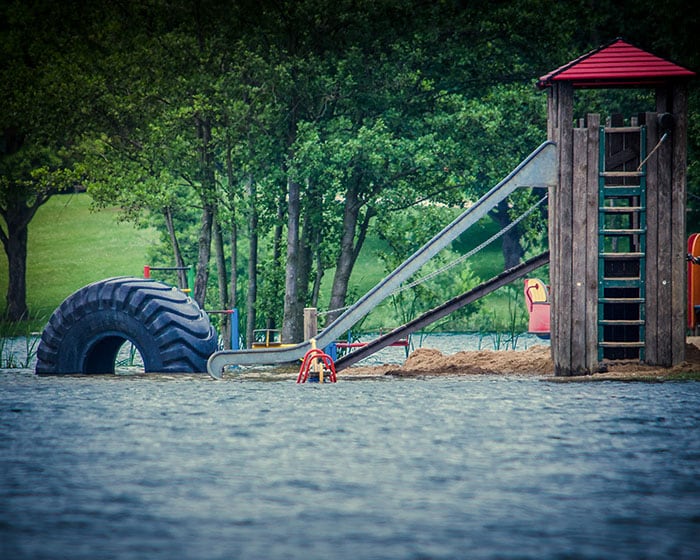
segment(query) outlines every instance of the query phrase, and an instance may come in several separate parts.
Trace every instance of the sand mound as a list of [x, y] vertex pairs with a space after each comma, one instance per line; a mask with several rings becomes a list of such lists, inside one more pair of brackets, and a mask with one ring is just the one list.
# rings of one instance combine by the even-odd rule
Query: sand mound
[[437, 375], [511, 374], [523, 374], [544, 375], [553, 373], [553, 367], [548, 346], [535, 346], [526, 350], [520, 351], [491, 351], [487, 350], [458, 352], [454, 354], [446, 355], [436, 349], [420, 348], [414, 351], [402, 366], [394, 365], [350, 368], [343, 371], [351, 374], [368, 375], [389, 375], [407, 377], [414, 376]]
[[[455, 354], [446, 355], [436, 349], [420, 348], [411, 353], [403, 365], [387, 365], [375, 367], [353, 367], [342, 371], [340, 375], [361, 375], [380, 376], [387, 375], [404, 377], [451, 375], [507, 374], [550, 376], [554, 379], [563, 380], [571, 380], [579, 378], [554, 378], [554, 369], [549, 346], [534, 346], [528, 349], [520, 351], [493, 351], [487, 350], [459, 352]], [[686, 348], [686, 361], [672, 368], [660, 368], [656, 366], [648, 366], [635, 361], [614, 361], [601, 363], [601, 371], [591, 376], [585, 376], [580, 379], [626, 379], [662, 377], [682, 373], [700, 372], [700, 337], [690, 338]]]
[[401, 368], [402, 372], [413, 372], [417, 373], [439, 371], [450, 374], [455, 373], [518, 373], [545, 374], [553, 371], [549, 348], [545, 346], [535, 346], [526, 350], [520, 351], [492, 351], [488, 350], [472, 351], [465, 351], [450, 355], [445, 355], [435, 349], [419, 349], [412, 353]]

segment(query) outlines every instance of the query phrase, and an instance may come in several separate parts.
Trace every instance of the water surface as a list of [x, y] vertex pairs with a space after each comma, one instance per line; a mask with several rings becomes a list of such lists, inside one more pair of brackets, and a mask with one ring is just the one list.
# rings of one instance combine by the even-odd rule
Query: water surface
[[605, 558], [694, 559], [700, 557], [700, 382], [555, 384], [528, 377], [487, 377], [343, 381], [333, 384], [296, 385], [288, 376], [277, 382], [243, 381], [232, 376], [219, 383], [202, 376], [147, 376], [37, 377], [27, 370], [0, 372], [0, 558], [17, 559], [302, 559]]

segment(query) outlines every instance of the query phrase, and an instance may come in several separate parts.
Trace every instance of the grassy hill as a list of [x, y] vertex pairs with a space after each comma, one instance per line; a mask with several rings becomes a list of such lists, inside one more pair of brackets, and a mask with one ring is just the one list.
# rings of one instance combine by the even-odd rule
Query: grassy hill
[[[123, 275], [142, 276], [148, 247], [156, 239], [157, 233], [153, 230], [141, 230], [128, 223], [119, 223], [117, 209], [94, 212], [90, 210], [91, 198], [86, 194], [56, 195], [40, 208], [29, 226], [29, 238], [27, 270], [27, 298], [32, 318], [32, 328], [41, 328], [53, 311], [68, 295], [85, 285], [104, 278]], [[8, 264], [4, 252], [0, 252], [0, 309], [4, 310], [8, 276]]]

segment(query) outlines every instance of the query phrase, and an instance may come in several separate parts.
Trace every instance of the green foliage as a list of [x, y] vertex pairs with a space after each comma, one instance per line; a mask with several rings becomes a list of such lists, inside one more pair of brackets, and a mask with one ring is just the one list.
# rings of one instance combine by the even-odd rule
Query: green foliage
[[484, 339], [488, 339], [494, 350], [516, 350], [521, 334], [527, 330], [528, 317], [520, 281], [502, 288], [499, 295], [506, 300], [506, 304], [498, 307], [491, 306], [483, 308], [476, 317], [477, 330], [480, 335], [480, 346]]
[[[232, 297], [240, 306], [247, 290], [247, 218], [257, 212], [260, 247], [258, 320], [279, 316], [284, 265], [295, 266], [310, 282], [299, 291], [308, 303], [313, 278], [337, 273], [340, 260], [361, 254], [366, 225], [375, 214], [388, 228], [395, 213], [425, 202], [460, 207], [484, 193], [545, 138], [545, 96], [531, 86], [536, 77], [618, 35], [695, 69], [700, 62], [694, 40], [699, 10], [674, 0], [662, 11], [650, 0], [559, 2], [516, 0], [509, 2], [425, 2], [417, 0], [293, 0], [250, 2], [185, 1], [57, 2], [41, 0], [29, 3], [7, 2], [0, 10], [3, 65], [0, 71], [0, 207], [14, 197], [30, 208], [62, 188], [87, 187], [98, 208], [118, 206], [129, 221], [154, 224], [163, 232], [162, 243], [149, 257], [156, 264], [172, 264], [171, 241], [165, 230], [164, 212], [170, 212], [186, 263], [208, 268], [208, 216], [216, 215], [225, 232], [237, 231], [240, 238], [226, 244], [227, 254], [238, 251], [238, 293]], [[271, 259], [275, 228], [286, 225], [287, 181], [301, 184], [301, 243], [310, 253], [288, 263]], [[605, 92], [581, 94], [577, 108], [607, 112], [648, 109], [650, 93]], [[698, 89], [690, 87], [689, 169], [691, 209], [698, 192]], [[542, 214], [524, 223], [522, 244], [527, 252], [537, 252], [547, 244]], [[514, 217], [532, 204], [537, 196], [524, 192], [512, 197], [507, 213]], [[205, 285], [210, 303], [219, 298], [213, 274]], [[689, 226], [700, 223], [695, 212], [689, 215]], [[283, 255], [286, 248], [286, 229], [282, 234]]]
[[[445, 250], [428, 263], [398, 291], [392, 295], [390, 300], [395, 321], [399, 324], [403, 324], [413, 319], [422, 313], [476, 286], [480, 281], [471, 270], [468, 262], [462, 262], [453, 266], [459, 255], [452, 250]], [[421, 247], [445, 225], [446, 208], [439, 206], [425, 205], [418, 209], [412, 209], [392, 215], [390, 220], [378, 220], [377, 227], [378, 236], [387, 243], [387, 250], [378, 253], [379, 258], [385, 263], [385, 274], [393, 271], [409, 256]], [[476, 302], [453, 313], [433, 327], [439, 330], [464, 330], [467, 319], [480, 308], [480, 302]]]

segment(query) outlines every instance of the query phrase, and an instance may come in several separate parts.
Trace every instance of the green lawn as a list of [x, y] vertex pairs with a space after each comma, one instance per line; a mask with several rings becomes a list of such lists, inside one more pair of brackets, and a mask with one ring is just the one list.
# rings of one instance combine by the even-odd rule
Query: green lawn
[[[91, 282], [113, 276], [142, 276], [147, 249], [157, 235], [155, 231], [137, 229], [131, 224], [119, 222], [117, 209], [90, 211], [91, 200], [88, 194], [56, 195], [40, 208], [29, 226], [29, 240], [27, 266], [27, 299], [31, 315], [38, 324], [43, 324], [58, 305], [74, 291]], [[0, 290], [2, 294], [0, 309], [4, 310], [8, 276], [8, 265], [5, 254], [0, 252]]]

